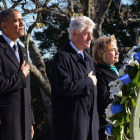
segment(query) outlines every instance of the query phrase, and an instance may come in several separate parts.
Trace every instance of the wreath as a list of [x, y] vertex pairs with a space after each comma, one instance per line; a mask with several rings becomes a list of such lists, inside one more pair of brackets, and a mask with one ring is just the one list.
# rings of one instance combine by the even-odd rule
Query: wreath
[[135, 98], [137, 97], [137, 88], [140, 87], [140, 44], [137, 46], [135, 46], [130, 50], [128, 52], [124, 57], [123, 64], [119, 71], [119, 73], [120, 77], [116, 80], [109, 83], [110, 91], [110, 98], [113, 99], [112, 103], [108, 105], [106, 109], [105, 108], [106, 120], [109, 123], [107, 124], [109, 125], [105, 126], [105, 134], [107, 135], [107, 139], [110, 140], [132, 140], [130, 137], [130, 131], [129, 127], [131, 112], [131, 108], [136, 106]]

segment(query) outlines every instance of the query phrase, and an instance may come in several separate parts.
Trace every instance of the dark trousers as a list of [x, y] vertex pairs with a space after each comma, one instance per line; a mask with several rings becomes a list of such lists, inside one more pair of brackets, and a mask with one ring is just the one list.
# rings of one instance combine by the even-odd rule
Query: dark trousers
[[[92, 140], [92, 130], [91, 127], [92, 129], [91, 125], [90, 125], [88, 137], [87, 140]], [[91, 121], [90, 119], [90, 124], [93, 124], [91, 122]]]
[[2, 140], [2, 134], [1, 123], [0, 126], [0, 140]]

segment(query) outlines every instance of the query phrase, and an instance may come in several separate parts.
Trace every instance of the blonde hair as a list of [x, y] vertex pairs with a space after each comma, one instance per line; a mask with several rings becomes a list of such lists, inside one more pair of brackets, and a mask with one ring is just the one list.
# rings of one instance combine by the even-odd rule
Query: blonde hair
[[98, 64], [100, 64], [104, 63], [104, 55], [107, 50], [112, 48], [112, 45], [117, 45], [117, 42], [114, 35], [113, 35], [109, 37], [99, 37], [95, 42], [93, 46], [93, 57], [94, 61]]

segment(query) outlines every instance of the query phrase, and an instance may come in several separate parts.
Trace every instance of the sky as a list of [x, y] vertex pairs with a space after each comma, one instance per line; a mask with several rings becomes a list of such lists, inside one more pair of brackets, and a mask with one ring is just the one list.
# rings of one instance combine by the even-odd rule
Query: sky
[[[34, 20], [33, 15], [34, 15], [36, 19], [36, 15], [35, 14], [31, 14], [26, 16], [25, 16], [23, 20], [24, 20], [25, 30], [28, 29], [29, 25], [31, 25], [32, 24]], [[31, 36], [31, 40], [35, 41], [36, 42], [36, 46], [39, 46], [40, 42], [33, 39], [32, 37], [34, 33], [34, 31], [41, 31], [44, 29], [42, 28], [40, 29], [33, 29]], [[50, 57], [50, 55], [46, 50], [46, 55], [43, 57], [47, 58], [45, 57]], [[51, 0], [50, 3], [51, 6], [51, 3], [57, 3], [57, 0]], [[9, 8], [11, 5], [9, 2], [9, 0], [7, 0], [7, 4]], [[19, 10], [21, 13], [21, 9], [19, 8], [16, 9]], [[0, 32], [0, 36], [2, 34], [1, 30]], [[21, 42], [19, 43], [23, 46], [24, 46]], [[41, 0], [43, 1], [45, 0]], [[1, 1], [0, 3], [1, 5]]]
[[[26, 16], [24, 20], [25, 22], [25, 27], [28, 28], [28, 25], [32, 23], [33, 21], [34, 20], [32, 15], [31, 15], [27, 17]], [[122, 3], [127, 4], [131, 4], [132, 2], [132, 0], [122, 0]], [[51, 3], [56, 3], [58, 1], [56, 0], [51, 0], [50, 4]], [[9, 8], [11, 4], [7, 1], [7, 2], [9, 6]], [[1, 30], [0, 33], [1, 35]], [[20, 10], [19, 8], [18, 10]]]
[[[30, 16], [26, 16], [24, 19], [25, 23], [25, 28], [26, 30], [29, 26], [30, 25], [33, 23], [34, 19], [33, 20], [33, 15], [28, 15]], [[132, 2], [132, 0], [122, 0], [122, 3], [127, 4], [131, 4]], [[39, 31], [43, 29], [34, 29], [33, 33], [32, 31], [32, 36], [34, 34], [34, 31]], [[51, 0], [50, 5], [51, 3], [55, 3], [58, 1], [56, 0]], [[37, 46], [39, 45], [39, 41], [36, 41], [34, 40], [35, 41]], [[10, 5], [12, 4], [8, 3], [9, 7], [10, 7]], [[45, 56], [48, 57], [49, 57], [49, 53], [48, 55]], [[17, 9], [20, 11], [21, 11], [21, 9]], [[32, 41], [33, 39], [31, 36]], [[1, 35], [1, 30], [0, 33]], [[8, 1], [7, 0], [7, 2], [8, 2]], [[47, 52], [46, 53], [47, 55]]]
[[132, 0], [122, 0], [122, 3], [127, 4], [131, 4], [132, 2]]

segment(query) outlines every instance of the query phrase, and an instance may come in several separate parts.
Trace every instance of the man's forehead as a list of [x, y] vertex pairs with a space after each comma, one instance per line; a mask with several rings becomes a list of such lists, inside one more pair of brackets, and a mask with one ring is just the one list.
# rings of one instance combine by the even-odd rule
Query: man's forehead
[[20, 16], [22, 14], [18, 12], [17, 15]]
[[12, 13], [9, 19], [9, 20], [22, 19], [22, 14], [20, 12], [16, 11]]
[[22, 16], [22, 14], [18, 11], [14, 11], [12, 14], [15, 16]]
[[92, 32], [93, 31], [93, 27], [89, 26], [88, 26], [82, 31], [88, 31]]

